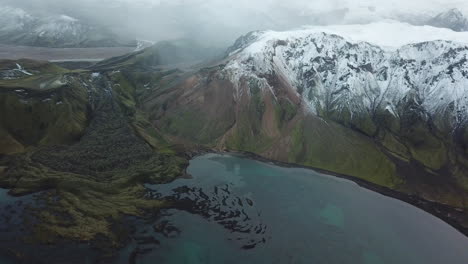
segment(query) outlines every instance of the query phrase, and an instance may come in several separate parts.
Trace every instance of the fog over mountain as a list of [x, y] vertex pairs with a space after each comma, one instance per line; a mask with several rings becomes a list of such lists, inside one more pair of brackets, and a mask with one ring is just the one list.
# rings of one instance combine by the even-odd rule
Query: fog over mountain
[[[253, 1], [241, 0], [235, 1], [203, 0], [108, 0], [100, 1], [92, 0], [72, 1], [50, 0], [1, 0], [0, 4], [18, 7], [36, 15], [63, 14], [107, 27], [116, 33], [127, 37], [145, 39], [155, 41], [171, 39], [188, 38], [195, 39], [208, 45], [227, 45], [231, 43], [239, 36], [253, 30], [265, 29], [284, 30], [305, 25], [349, 24], [374, 22], [386, 19], [392, 19], [419, 25], [426, 24], [440, 13], [456, 8], [464, 15], [468, 14], [468, 5], [467, 1], [449, 0], [412, 1], [394, 0], [385, 1], [379, 0], [353, 1], [349, 0], [333, 0], [329, 1], [319, 0], [308, 1], [302, 0], [283, 1], [275, 0], [261, 0]], [[439, 20], [438, 25], [447, 25]]]
[[71, 263], [320, 263], [335, 264], [380, 263], [466, 264], [468, 239], [468, 0], [62, 0], [0, 0], [0, 263], [58, 264]]

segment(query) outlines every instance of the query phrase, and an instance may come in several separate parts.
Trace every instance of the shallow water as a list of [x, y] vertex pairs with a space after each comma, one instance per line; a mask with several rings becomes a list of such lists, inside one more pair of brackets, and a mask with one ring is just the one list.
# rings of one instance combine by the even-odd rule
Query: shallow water
[[0, 189], [0, 264], [10, 264], [15, 263], [12, 257], [7, 254], [9, 248], [11, 248], [21, 242], [23, 221], [23, 212], [26, 206], [30, 205], [33, 200], [33, 195], [28, 195], [21, 197], [14, 197], [8, 194], [9, 190], [4, 189]]
[[441, 263], [468, 264], [468, 238], [441, 220], [413, 206], [362, 188], [352, 182], [325, 175], [306, 169], [284, 168], [232, 155], [209, 154], [192, 160], [188, 170], [194, 179], [180, 179], [170, 184], [148, 186], [156, 197], [163, 197], [184, 202], [182, 208], [165, 211], [166, 215], [153, 225], [143, 225], [137, 228], [139, 233], [156, 238], [157, 250], [151, 250], [150, 243], [134, 243], [121, 253], [120, 262], [127, 262], [129, 253], [137, 247], [137, 254], [132, 255], [135, 263], [168, 263], [172, 264], [193, 263], [341, 263], [387, 264], [414, 263]]

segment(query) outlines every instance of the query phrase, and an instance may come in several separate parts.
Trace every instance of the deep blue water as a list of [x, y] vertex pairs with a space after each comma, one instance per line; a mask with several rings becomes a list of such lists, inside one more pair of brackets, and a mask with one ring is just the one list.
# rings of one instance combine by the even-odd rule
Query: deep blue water
[[[362, 188], [352, 182], [305, 169], [281, 167], [232, 155], [209, 154], [192, 160], [188, 170], [194, 179], [180, 179], [170, 184], [147, 186], [153, 189], [158, 197], [174, 197], [178, 200], [192, 201], [196, 210], [176, 209], [168, 210], [160, 221], [170, 227], [165, 235], [143, 228], [141, 233], [153, 235], [160, 244], [157, 249], [139, 254], [135, 257], [136, 263], [166, 263], [170, 264], [195, 263], [332, 263], [397, 264], [405, 263], [438, 264], [443, 263], [468, 264], [468, 238], [441, 220], [411, 205]], [[122, 260], [128, 258], [124, 250]], [[129, 249], [142, 246], [131, 245]]]
[[[0, 246], [28, 247], [24, 250], [45, 263], [70, 263], [213, 264], [271, 264], [304, 263], [311, 264], [468, 264], [468, 238], [441, 220], [413, 206], [360, 187], [352, 182], [301, 168], [285, 168], [233, 155], [208, 154], [192, 160], [188, 169], [191, 179], [179, 179], [169, 184], [157, 185], [148, 185], [148, 199], [164, 199], [172, 204], [171, 209], [163, 210], [162, 215], [155, 214], [144, 219], [129, 218], [127, 225], [135, 228], [128, 246], [118, 252], [116, 257], [95, 262], [100, 255], [88, 245], [25, 245], [21, 240], [22, 211], [28, 203], [38, 206], [34, 195], [17, 198], [9, 196], [6, 190], [0, 189]], [[14, 263], [0, 254], [0, 264]]]

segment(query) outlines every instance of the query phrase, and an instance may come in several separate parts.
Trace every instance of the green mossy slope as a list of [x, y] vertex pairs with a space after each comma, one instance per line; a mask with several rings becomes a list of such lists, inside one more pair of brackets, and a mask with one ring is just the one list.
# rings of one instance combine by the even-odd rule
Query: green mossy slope
[[[146, 199], [145, 183], [157, 183], [168, 182], [182, 175], [188, 163], [186, 159], [176, 154], [167, 141], [147, 119], [147, 115], [139, 110], [136, 98], [137, 90], [123, 73], [102, 73], [98, 75], [84, 72], [53, 76], [33, 76], [40, 81], [44, 78], [61, 79], [62, 85], [52, 88], [32, 86], [16, 91], [10, 87], [1, 87], [0, 94], [3, 110], [1, 116], [2, 151], [9, 154], [0, 159], [0, 187], [11, 189], [10, 193], [15, 195], [42, 192], [40, 196], [44, 207], [39, 210], [30, 212], [37, 221], [30, 227], [35, 232], [28, 238], [30, 242], [55, 243], [64, 240], [68, 241], [91, 242], [98, 237], [107, 241], [101, 250], [122, 246], [125, 238], [116, 233], [113, 227], [123, 216], [135, 216], [140, 217], [166, 206], [163, 201]], [[22, 82], [31, 82], [27, 80], [15, 80], [15, 85], [23, 87]]]

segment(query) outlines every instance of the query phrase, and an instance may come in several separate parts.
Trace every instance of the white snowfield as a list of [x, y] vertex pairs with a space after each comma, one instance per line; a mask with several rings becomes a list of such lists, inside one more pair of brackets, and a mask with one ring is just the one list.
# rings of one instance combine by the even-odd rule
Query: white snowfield
[[26, 25], [34, 21], [35, 18], [22, 9], [5, 6], [0, 6], [0, 29], [4, 31], [8, 31], [19, 30], [23, 29]]
[[19, 34], [24, 31], [31, 31], [30, 33], [42, 38], [61, 39], [68, 39], [79, 38], [89, 30], [89, 27], [85, 25], [80, 21], [72, 17], [66, 15], [50, 16], [43, 18], [36, 17], [28, 13], [22, 9], [6, 6], [0, 6], [0, 33], [4, 34], [9, 33], [15, 33]]
[[428, 26], [417, 26], [393, 20], [387, 20], [366, 24], [344, 25], [316, 26], [308, 26], [297, 30], [278, 32], [280, 31], [263, 31], [257, 42], [252, 46], [262, 45], [262, 42], [268, 41], [274, 39], [283, 39], [304, 37], [313, 33], [323, 33], [339, 35], [351, 43], [367, 42], [388, 50], [395, 50], [405, 45], [423, 42], [439, 40], [444, 40], [468, 44], [468, 32], [457, 32], [444, 28], [439, 28]]
[[[275, 75], [288, 82], [290, 87], [301, 96], [306, 109], [314, 113], [319, 113], [325, 109], [350, 112], [351, 115], [372, 114], [379, 110], [388, 111], [396, 117], [409, 110], [402, 107], [410, 102], [428, 117], [438, 116], [453, 126], [468, 121], [468, 32], [460, 33], [449, 30], [424, 26], [417, 26], [391, 21], [387, 21], [365, 25], [352, 25], [313, 27], [284, 32], [267, 31], [251, 33], [230, 55], [230, 59], [225, 68], [225, 72], [238, 88], [243, 80], [255, 80], [263, 89], [269, 89], [274, 95], [274, 90], [267, 81], [265, 76]], [[245, 92], [238, 89], [237, 96]]]
[[77, 37], [81, 36], [81, 34], [85, 34], [89, 29], [76, 19], [65, 15], [61, 15], [56, 17], [51, 17], [43, 21], [44, 22], [34, 29], [34, 33], [41, 37], [46, 37], [58, 39], [63, 38], [65, 39], [70, 36]]

